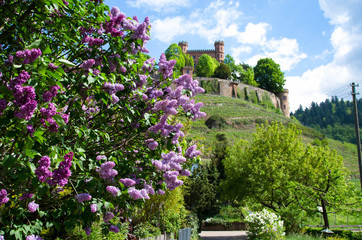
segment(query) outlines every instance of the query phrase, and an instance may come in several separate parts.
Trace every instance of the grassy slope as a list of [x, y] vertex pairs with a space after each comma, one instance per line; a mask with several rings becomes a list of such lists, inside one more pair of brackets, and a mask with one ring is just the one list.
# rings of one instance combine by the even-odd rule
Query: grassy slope
[[[281, 114], [276, 113], [274, 110], [266, 109], [259, 105], [248, 102], [239, 99], [213, 95], [201, 94], [196, 97], [196, 102], [200, 101], [204, 103], [202, 111], [207, 113], [208, 117], [214, 114], [218, 114], [226, 119], [229, 125], [223, 129], [208, 129], [204, 123], [206, 119], [196, 121], [192, 122], [190, 131], [187, 138], [201, 141], [205, 147], [204, 151], [206, 159], [208, 151], [211, 149], [211, 144], [215, 139], [216, 134], [223, 133], [225, 134], [230, 142], [238, 141], [240, 139], [251, 141], [256, 125], [263, 123], [266, 121], [280, 121], [286, 124], [290, 122], [296, 123], [302, 131], [302, 138], [306, 143], [310, 143], [314, 139], [322, 136], [323, 135], [308, 127], [302, 126], [298, 121], [288, 118]], [[335, 140], [329, 139], [329, 146], [337, 151], [344, 159], [345, 165], [351, 172], [356, 173], [358, 172], [358, 164], [356, 146], [353, 144], [340, 142]]]

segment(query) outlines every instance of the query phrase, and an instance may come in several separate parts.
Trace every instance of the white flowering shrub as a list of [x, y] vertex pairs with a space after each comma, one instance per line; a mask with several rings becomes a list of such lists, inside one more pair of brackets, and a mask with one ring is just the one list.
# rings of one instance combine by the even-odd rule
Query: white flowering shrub
[[266, 239], [285, 239], [285, 234], [284, 230], [283, 221], [281, 221], [280, 217], [274, 213], [263, 208], [263, 211], [257, 212], [252, 213], [247, 216], [245, 220], [249, 227], [248, 234], [250, 239], [261, 239], [259, 240]]

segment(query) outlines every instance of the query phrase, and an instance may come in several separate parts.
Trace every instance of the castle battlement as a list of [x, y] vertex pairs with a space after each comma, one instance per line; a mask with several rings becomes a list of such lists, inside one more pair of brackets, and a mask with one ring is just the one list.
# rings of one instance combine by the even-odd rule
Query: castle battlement
[[222, 62], [224, 61], [224, 56], [225, 58], [224, 51], [224, 43], [222, 40], [218, 40], [214, 42], [214, 49], [198, 50], [188, 50], [188, 42], [186, 41], [180, 41], [178, 44], [182, 50], [183, 53], [186, 53], [193, 57], [194, 63], [194, 67], [196, 66], [201, 55], [206, 54], [216, 59], [217, 61]]

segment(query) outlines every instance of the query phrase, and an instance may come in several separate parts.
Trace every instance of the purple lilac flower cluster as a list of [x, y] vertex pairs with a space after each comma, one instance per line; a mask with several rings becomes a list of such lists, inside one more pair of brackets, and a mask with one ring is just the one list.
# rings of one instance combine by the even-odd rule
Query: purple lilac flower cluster
[[28, 236], [27, 236], [26, 240], [45, 240], [39, 236], [35, 235], [30, 235]]
[[0, 99], [0, 117], [2, 114], [4, 109], [5, 110], [7, 106], [7, 101], [3, 99]]
[[76, 194], [76, 198], [79, 203], [81, 203], [85, 201], [88, 201], [92, 199], [92, 196], [90, 194], [86, 193], [82, 193], [77, 195]]
[[148, 147], [152, 150], [153, 150], [158, 146], [158, 142], [153, 139], [147, 139], [146, 142], [148, 145]]
[[119, 102], [119, 98], [116, 95], [117, 92], [120, 91], [124, 90], [124, 86], [121, 84], [117, 83], [113, 84], [108, 82], [106, 83], [105, 83], [103, 87], [108, 94], [112, 96], [113, 103], [115, 103]]
[[199, 156], [201, 153], [201, 151], [197, 150], [196, 151], [197, 145], [193, 145], [187, 149], [185, 153], [185, 157], [189, 158], [193, 158]]
[[121, 24], [126, 17], [127, 16], [118, 9], [120, 8], [114, 7], [111, 10], [110, 17], [110, 21], [109, 21], [105, 24], [105, 28], [104, 30], [106, 33], [110, 33], [112, 37], [114, 37], [123, 36], [124, 34], [122, 30], [119, 28], [121, 28]]
[[89, 71], [92, 66], [96, 64], [94, 63], [96, 63], [94, 59], [87, 59], [89, 60], [85, 60], [80, 66], [80, 68], [85, 69], [83, 70]]
[[119, 188], [118, 188], [114, 186], [107, 186], [106, 189], [113, 197], [117, 197], [118, 192], [120, 191]]
[[40, 113], [42, 114], [44, 118], [51, 118], [55, 115], [57, 110], [54, 103], [49, 103], [49, 104], [48, 108], [44, 108], [44, 107], [40, 109]]
[[112, 224], [109, 228], [109, 231], [116, 233], [119, 233], [119, 228], [117, 226], [113, 225]]
[[60, 163], [57, 169], [53, 171], [52, 179], [48, 180], [47, 183], [51, 186], [55, 185], [64, 186], [68, 183], [68, 179], [71, 175], [70, 166], [71, 168], [73, 156], [74, 155], [73, 152], [70, 152], [64, 156], [64, 158], [65, 160]]
[[112, 219], [113, 217], [114, 219], [114, 214], [111, 212], [106, 212], [103, 216], [103, 221], [107, 223], [108, 223], [108, 221]]
[[28, 124], [27, 127], [27, 134], [29, 134], [32, 138], [33, 136], [33, 134], [35, 131], [34, 127], [30, 124]]
[[104, 42], [104, 40], [103, 39], [95, 38], [88, 36], [87, 36], [83, 39], [82, 40], [83, 43], [88, 43], [89, 46], [101, 46]]
[[136, 183], [136, 181], [132, 179], [128, 178], [122, 178], [124, 179], [120, 179], [119, 182], [120, 182], [126, 187], [130, 187], [135, 185]]
[[11, 80], [8, 86], [9, 89], [13, 91], [13, 95], [15, 99], [14, 104], [20, 107], [19, 111], [17, 111], [13, 114], [17, 117], [21, 119], [30, 120], [37, 106], [37, 102], [34, 100], [36, 97], [35, 90], [32, 86], [28, 86], [22, 87], [22, 86], [30, 77], [30, 76], [27, 71], [22, 71], [18, 76]]
[[58, 66], [57, 66], [53, 63], [49, 63], [48, 66], [48, 68], [52, 70], [53, 71], [54, 71], [58, 68], [60, 67]]
[[97, 155], [96, 159], [97, 161], [101, 161], [102, 159], [106, 159], [108, 158], [104, 155]]
[[155, 193], [155, 192], [151, 185], [149, 185], [145, 184], [143, 189], [137, 189], [134, 187], [130, 187], [128, 190], [129, 195], [131, 196], [133, 200], [142, 199], [150, 199], [149, 194], [154, 195]]
[[32, 198], [34, 194], [32, 193], [23, 193], [21, 197], [20, 196], [19, 200], [22, 201]]
[[16, 53], [16, 57], [19, 58], [23, 58], [23, 64], [27, 64], [31, 63], [37, 59], [42, 53], [40, 49], [30, 49], [32, 50], [27, 49], [23, 51], [17, 51]]
[[163, 79], [166, 79], [172, 77], [174, 65], [176, 64], [176, 60], [172, 60], [168, 61], [167, 62], [166, 57], [164, 53], [162, 53], [160, 58], [159, 61], [159, 72], [163, 75]]
[[175, 152], [171, 151], [171, 152], [167, 154], [163, 153], [161, 154], [162, 160], [163, 161], [156, 160], [152, 160], [152, 164], [159, 170], [164, 171], [168, 171], [173, 169], [179, 171], [183, 170], [182, 169], [181, 164], [185, 162], [186, 162], [186, 158], [185, 158], [180, 154], [176, 154]]
[[116, 170], [112, 168], [116, 165], [115, 164], [113, 161], [108, 161], [106, 162], [101, 164], [101, 167], [96, 170], [99, 172], [101, 178], [106, 180], [110, 180], [110, 181], [114, 180], [114, 177], [118, 174], [117, 170]]
[[56, 96], [58, 92], [58, 90], [61, 88], [57, 85], [55, 85], [50, 87], [49, 91], [45, 91], [43, 95], [42, 96], [44, 102], [48, 102], [52, 100], [52, 98]]
[[28, 206], [28, 210], [32, 213], [33, 213], [39, 208], [39, 204], [36, 204], [35, 201], [31, 201], [33, 202], [29, 202]]
[[7, 192], [5, 189], [1, 189], [0, 192], [0, 207], [2, 204], [6, 204], [9, 200]]
[[155, 59], [153, 58], [149, 58], [149, 59], [145, 61], [142, 67], [142, 71], [145, 72], [150, 72], [152, 71], [155, 64]]
[[179, 137], [184, 137], [184, 133], [180, 130], [183, 126], [183, 124], [182, 123], [178, 123], [174, 125], [171, 125], [167, 123], [167, 119], [168, 117], [167, 115], [163, 115], [160, 120], [160, 122], [153, 126], [148, 129], [150, 131], [157, 134], [157, 133], [161, 133], [161, 136], [164, 137], [168, 137], [172, 134], [174, 134], [173, 138], [172, 138], [171, 142], [176, 145], [178, 142]]
[[89, 236], [91, 233], [91, 228], [88, 226], [86, 226], [84, 230], [87, 236]]
[[168, 171], [164, 173], [163, 176], [165, 180], [166, 185], [167, 183], [167, 188], [172, 191], [173, 190], [179, 186], [181, 186], [183, 183], [183, 181], [178, 179], [177, 177], [179, 174], [179, 172], [177, 171]]
[[90, 207], [92, 213], [98, 212], [97, 211], [98, 209], [97, 204], [91, 204]]

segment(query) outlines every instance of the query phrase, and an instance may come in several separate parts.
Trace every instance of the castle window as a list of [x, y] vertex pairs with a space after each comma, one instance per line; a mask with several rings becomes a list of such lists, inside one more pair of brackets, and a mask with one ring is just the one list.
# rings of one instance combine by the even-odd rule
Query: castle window
[[219, 58], [219, 54], [217, 54], [217, 58]]
[[286, 105], [283, 105], [283, 108], [286, 109]]
[[189, 74], [189, 70], [187, 70], [187, 74]]
[[283, 100], [286, 100], [288, 98], [285, 96], [283, 96]]
[[195, 59], [195, 56], [193, 56], [193, 59]]

